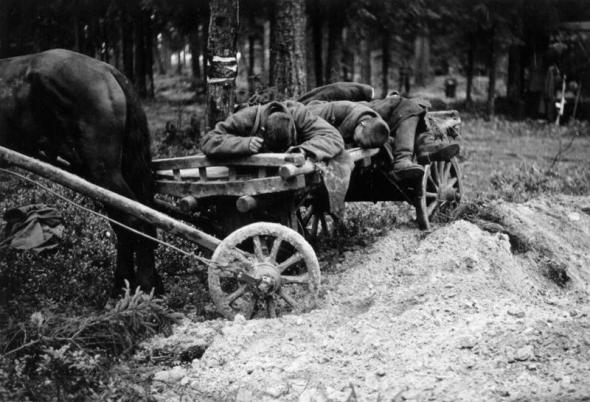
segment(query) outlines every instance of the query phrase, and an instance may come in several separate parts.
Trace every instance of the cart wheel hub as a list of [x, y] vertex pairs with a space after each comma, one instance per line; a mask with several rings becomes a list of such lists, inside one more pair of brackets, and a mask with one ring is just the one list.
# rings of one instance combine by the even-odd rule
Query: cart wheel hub
[[439, 200], [442, 201], [452, 202], [457, 201], [457, 194], [458, 196], [456, 189], [452, 187], [448, 188], [440, 191], [438, 197]]
[[257, 286], [257, 290], [264, 294], [270, 294], [276, 292], [280, 287], [281, 281], [280, 274], [274, 265], [270, 263], [265, 262], [255, 264], [255, 276], [260, 280]]

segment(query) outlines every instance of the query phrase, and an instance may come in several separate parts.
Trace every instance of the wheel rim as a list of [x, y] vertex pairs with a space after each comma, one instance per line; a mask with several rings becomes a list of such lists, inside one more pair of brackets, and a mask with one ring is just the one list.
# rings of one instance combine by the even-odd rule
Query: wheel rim
[[328, 213], [326, 209], [312, 198], [306, 198], [297, 209], [296, 213], [298, 222], [298, 226], [299, 232], [303, 234], [306, 239], [314, 241], [323, 236], [331, 236], [334, 229], [334, 219], [331, 214]]
[[447, 214], [457, 207], [461, 200], [462, 194], [462, 186], [459, 165], [453, 157], [450, 161], [436, 161], [426, 166], [422, 184], [423, 197], [425, 202], [423, 203], [424, 211], [430, 221], [436, 220], [437, 216]]
[[286, 313], [298, 313], [308, 311], [316, 306], [320, 280], [319, 264], [313, 248], [296, 232], [279, 224], [260, 222], [240, 228], [228, 236], [215, 250], [209, 270], [208, 279], [210, 295], [220, 313], [232, 320], [238, 312], [247, 318], [258, 317], [274, 317]]

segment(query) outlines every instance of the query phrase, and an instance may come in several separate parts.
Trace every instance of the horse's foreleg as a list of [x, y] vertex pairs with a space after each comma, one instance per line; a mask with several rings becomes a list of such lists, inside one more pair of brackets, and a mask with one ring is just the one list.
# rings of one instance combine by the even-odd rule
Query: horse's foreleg
[[[132, 291], [134, 290], [136, 283], [134, 271], [133, 248], [133, 238], [130, 232], [116, 225], [112, 225], [116, 235], [116, 267], [114, 273], [114, 278], [113, 287], [111, 293], [111, 297], [116, 297], [121, 294], [125, 286], [125, 280], [127, 280]], [[121, 221], [120, 214], [110, 211], [109, 216], [118, 221]]]
[[[120, 294], [125, 285], [124, 281], [128, 280], [132, 291], [138, 285], [134, 271], [134, 252], [137, 248], [138, 240], [138, 236], [126, 229], [115, 224], [111, 224], [116, 235], [116, 239], [117, 261], [114, 274], [114, 280], [112, 292], [113, 296]], [[92, 175], [93, 181], [97, 184], [128, 198], [135, 200], [135, 196], [119, 172], [112, 172], [98, 177], [95, 177], [99, 175]], [[106, 211], [110, 218], [134, 229], [142, 231], [144, 224], [139, 219], [112, 208], [107, 207]]]
[[[137, 268], [136, 277], [138, 285], [145, 291], [149, 292], [153, 287], [155, 294], [160, 295], [164, 293], [164, 289], [162, 281], [155, 268], [154, 250], [157, 246], [156, 243], [136, 235], [135, 255]], [[143, 231], [144, 233], [153, 237], [157, 238], [156, 228], [151, 225], [146, 224]]]
[[[153, 287], [157, 294], [162, 294], [164, 291], [161, 279], [155, 269], [154, 249], [157, 247], [156, 243], [149, 239], [114, 225], [117, 236], [117, 265], [115, 271], [115, 278], [113, 290], [116, 294], [122, 287], [126, 278], [132, 287], [139, 285], [144, 292], [151, 292]], [[115, 211], [109, 211], [109, 215], [116, 220], [124, 224], [142, 232], [151, 237], [157, 238], [157, 233], [155, 227], [145, 223], [135, 217]], [[103, 181], [103, 186], [135, 201], [136, 197], [120, 173], [115, 173], [110, 176], [108, 181]], [[134, 273], [134, 259], [138, 270]]]

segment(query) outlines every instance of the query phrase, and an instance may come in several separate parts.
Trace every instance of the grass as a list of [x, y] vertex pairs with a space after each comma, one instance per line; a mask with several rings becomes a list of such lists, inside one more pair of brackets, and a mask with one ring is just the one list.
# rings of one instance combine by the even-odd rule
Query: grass
[[[53, 205], [63, 214], [66, 225], [65, 239], [58, 249], [38, 255], [31, 252], [0, 249], [0, 279], [7, 288], [10, 315], [15, 322], [31, 326], [30, 317], [38, 312], [44, 316], [68, 316], [82, 325], [87, 317], [96, 317], [103, 313], [111, 283], [115, 256], [112, 231], [107, 223], [92, 215], [88, 215], [29, 184], [18, 182], [0, 175], [0, 210], [33, 203], [45, 203]], [[460, 160], [465, 193], [464, 205], [460, 210], [462, 217], [475, 216], [482, 205], [493, 198], [521, 202], [545, 193], [590, 194], [590, 137], [587, 123], [575, 123], [562, 129], [539, 121], [510, 121], [500, 118], [488, 121], [475, 116], [463, 115], [463, 139]], [[408, 204], [390, 203], [352, 203], [347, 205], [347, 220], [335, 239], [321, 239], [318, 245], [320, 258], [323, 266], [342, 258], [343, 252], [364, 247], [388, 231], [407, 223], [412, 211]], [[198, 138], [202, 133], [203, 105], [187, 104], [181, 93], [174, 102], [159, 99], [145, 105], [154, 142], [152, 148], [154, 158], [186, 155], [198, 152]], [[207, 293], [205, 267], [169, 249], [158, 247], [156, 257], [158, 270], [162, 275], [168, 292], [165, 306], [200, 320], [215, 317], [216, 313]], [[98, 374], [105, 366], [90, 353], [79, 354], [71, 345], [56, 344], [47, 346], [35, 359], [43, 362], [41, 371], [52, 384], [63, 380], [52, 377], [52, 372], [67, 373], [66, 367], [74, 367], [82, 377], [71, 374], [73, 387], [96, 389], [98, 399], [122, 397], [124, 385], [135, 381], [120, 382], [123, 375]], [[13, 359], [0, 360], [0, 380], [25, 369]], [[41, 179], [52, 189], [91, 208], [97, 207], [93, 201]], [[159, 236], [186, 250], [194, 250], [193, 245], [162, 232]], [[185, 91], [186, 84], [177, 87], [168, 79], [166, 86], [167, 94]], [[84, 383], [82, 378], [99, 378], [104, 383]], [[560, 269], [548, 265], [548, 273], [559, 275]], [[65, 384], [61, 390], [53, 387], [51, 392], [70, 392]], [[0, 386], [0, 399], [16, 399], [4, 397]], [[141, 390], [130, 396], [139, 398]]]

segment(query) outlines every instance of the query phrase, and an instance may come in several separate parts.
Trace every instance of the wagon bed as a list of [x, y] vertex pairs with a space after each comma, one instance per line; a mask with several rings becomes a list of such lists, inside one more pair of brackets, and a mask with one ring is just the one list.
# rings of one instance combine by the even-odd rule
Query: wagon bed
[[[322, 185], [321, 174], [316, 165], [299, 154], [279, 153], [267, 153], [241, 157], [213, 158], [202, 155], [196, 155], [154, 160], [152, 166], [155, 178], [155, 189], [160, 196], [157, 201], [159, 206], [170, 213], [190, 219], [220, 235], [224, 235], [248, 223], [263, 220], [279, 222], [309, 237], [315, 237], [322, 230], [329, 231], [326, 222], [330, 214], [326, 191]], [[425, 166], [425, 174], [422, 182], [413, 184], [395, 182], [388, 173], [394, 156], [391, 147], [387, 144], [380, 148], [352, 148], [346, 150], [355, 163], [346, 197], [346, 201], [405, 201], [416, 207], [416, 218], [421, 229], [428, 229], [432, 218], [442, 210], [446, 212], [457, 205], [462, 195], [462, 190], [459, 166], [455, 159], [448, 162], [433, 162]], [[456, 111], [427, 112], [425, 119], [428, 129], [443, 141], [458, 138], [461, 121]]]

